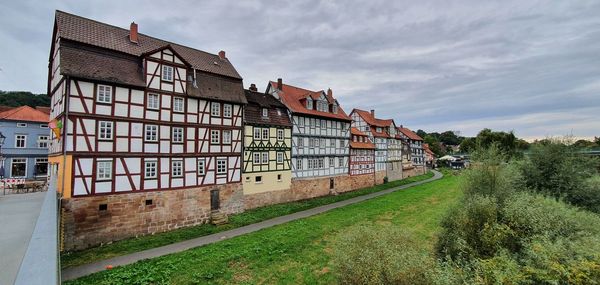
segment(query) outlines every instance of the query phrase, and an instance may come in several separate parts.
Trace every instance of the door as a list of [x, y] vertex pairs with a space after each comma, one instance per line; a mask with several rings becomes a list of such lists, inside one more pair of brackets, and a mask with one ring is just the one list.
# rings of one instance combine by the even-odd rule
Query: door
[[211, 189], [210, 194], [211, 210], [217, 210], [220, 208], [219, 191], [220, 190], [212, 190]]
[[334, 178], [330, 178], [330, 189], [334, 189]]

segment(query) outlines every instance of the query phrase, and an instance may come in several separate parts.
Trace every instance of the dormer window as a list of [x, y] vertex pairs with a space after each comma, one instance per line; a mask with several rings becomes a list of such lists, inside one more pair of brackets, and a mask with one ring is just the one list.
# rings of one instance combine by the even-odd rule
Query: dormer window
[[264, 117], [268, 117], [268, 109], [266, 108], [262, 108], [262, 116]]
[[308, 109], [312, 110], [313, 108], [313, 102], [311, 98], [308, 98], [307, 101], [307, 109]]
[[332, 113], [337, 114], [338, 110], [338, 106], [335, 104], [333, 104], [332, 107]]
[[381, 127], [377, 127], [376, 131], [380, 133], [381, 131], [382, 133], [382, 128]]
[[162, 80], [167, 81], [173, 81], [173, 67], [165, 65], [163, 65], [162, 68]]

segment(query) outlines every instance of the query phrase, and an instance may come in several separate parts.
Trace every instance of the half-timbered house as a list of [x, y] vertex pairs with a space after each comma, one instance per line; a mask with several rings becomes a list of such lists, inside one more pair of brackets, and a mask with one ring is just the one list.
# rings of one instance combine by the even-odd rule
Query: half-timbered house
[[351, 133], [352, 137], [350, 143], [350, 175], [368, 175], [372, 176], [373, 184], [375, 183], [375, 145], [370, 140], [367, 135], [359, 130], [355, 127], [351, 127]]
[[291, 186], [291, 140], [292, 126], [287, 109], [282, 103], [269, 94], [258, 92], [256, 87], [253, 83], [249, 90], [244, 90], [248, 104], [245, 109], [244, 124], [244, 160], [242, 173], [246, 208], [251, 208], [280, 202], [281, 192], [289, 190]]
[[[414, 168], [415, 175], [422, 174], [426, 173], [425, 162], [425, 153], [423, 149], [423, 139], [410, 129], [406, 128], [401, 125], [398, 130], [403, 136], [410, 149], [411, 158]], [[411, 176], [410, 174], [404, 176]]]
[[[66, 248], [78, 248], [135, 235], [157, 232], [207, 222], [212, 211], [231, 213], [243, 210], [243, 195], [241, 179], [244, 92], [241, 77], [222, 51], [217, 55], [158, 39], [139, 33], [137, 24], [133, 23], [128, 30], [63, 12], [56, 11], [49, 62], [48, 93], [52, 97], [51, 118], [62, 122], [62, 134], [60, 138], [52, 136], [48, 162], [58, 164], [59, 186], [68, 223], [66, 227]], [[100, 217], [95, 219], [80, 218], [88, 216]]]

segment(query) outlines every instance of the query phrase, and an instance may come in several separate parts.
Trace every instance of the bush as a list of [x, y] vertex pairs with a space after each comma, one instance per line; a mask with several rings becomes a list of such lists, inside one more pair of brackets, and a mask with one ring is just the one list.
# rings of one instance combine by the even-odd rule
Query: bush
[[400, 229], [389, 227], [375, 227], [362, 225], [353, 228], [341, 235], [334, 246], [333, 262], [337, 276], [341, 284], [430, 284], [434, 283], [433, 275], [435, 271], [435, 262], [421, 243], [410, 234]]

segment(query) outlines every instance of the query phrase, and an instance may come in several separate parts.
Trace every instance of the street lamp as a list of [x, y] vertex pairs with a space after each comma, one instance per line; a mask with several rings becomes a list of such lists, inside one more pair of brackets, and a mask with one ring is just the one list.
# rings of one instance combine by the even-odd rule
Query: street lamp
[[[5, 173], [4, 164], [4, 158], [2, 155], [2, 147], [4, 143], [6, 137], [0, 132], [0, 179], [4, 180]], [[5, 195], [6, 183], [7, 182], [3, 181], [3, 195]]]

